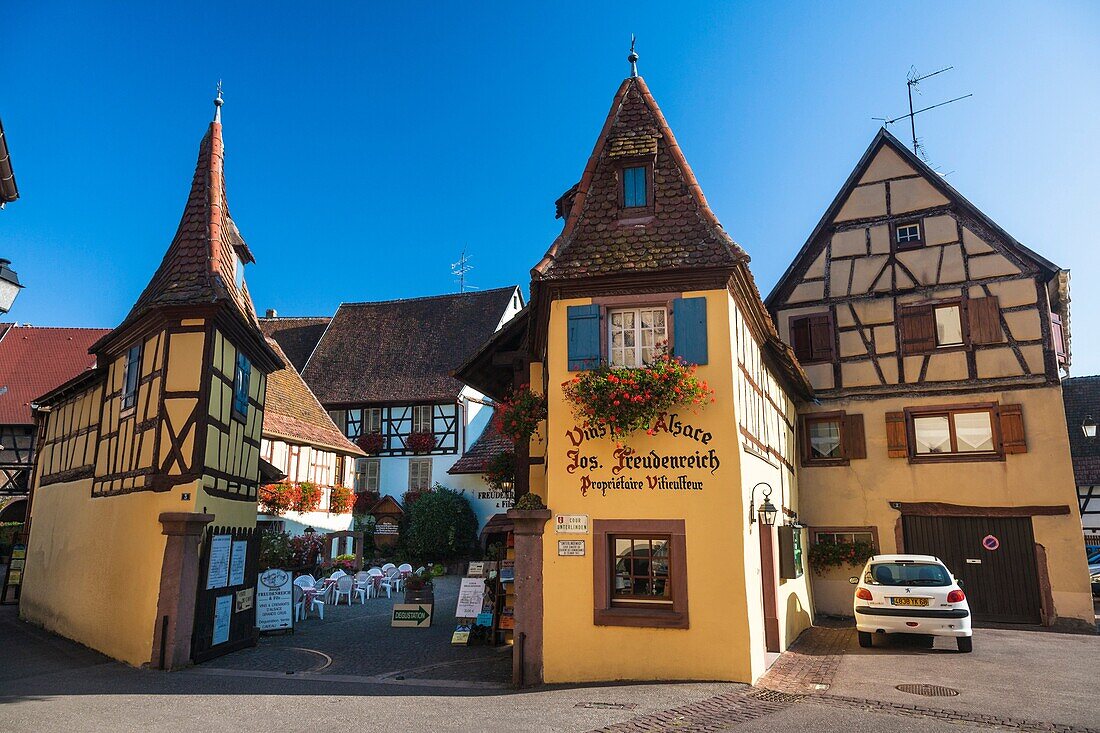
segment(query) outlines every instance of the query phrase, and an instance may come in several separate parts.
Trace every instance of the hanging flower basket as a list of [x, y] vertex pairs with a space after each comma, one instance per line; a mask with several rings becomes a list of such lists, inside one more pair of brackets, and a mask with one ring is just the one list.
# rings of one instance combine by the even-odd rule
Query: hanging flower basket
[[874, 554], [874, 546], [869, 542], [855, 542], [819, 543], [811, 545], [809, 549], [809, 564], [816, 574], [820, 574], [831, 567], [841, 567], [842, 565], [861, 566]]
[[653, 424], [661, 414], [675, 407], [701, 408], [714, 400], [712, 389], [696, 376], [697, 366], [663, 353], [642, 368], [609, 367], [605, 365], [593, 370], [585, 372], [562, 384], [565, 395], [572, 404], [574, 417], [588, 427], [605, 428], [613, 439], [622, 440], [640, 429], [653, 435]]
[[547, 419], [547, 402], [545, 396], [537, 395], [530, 390], [529, 385], [524, 385], [512, 390], [506, 398], [497, 404], [494, 412], [498, 431], [503, 435], [510, 438], [517, 444], [528, 441], [537, 430], [541, 421]]
[[333, 513], [340, 514], [351, 512], [353, 501], [352, 491], [349, 488], [342, 486], [333, 486], [330, 490], [329, 512]]
[[303, 482], [297, 485], [299, 494], [292, 508], [296, 511], [302, 513], [306, 513], [314, 511], [319, 507], [323, 493], [322, 487], [310, 482]]
[[423, 431], [425, 432], [411, 432], [406, 441], [406, 447], [416, 453], [424, 453], [429, 452], [436, 447], [436, 439], [434, 433]]
[[275, 483], [266, 485], [260, 487], [258, 501], [261, 507], [265, 512], [278, 516], [289, 510], [298, 502], [300, 493], [296, 484], [288, 483]]
[[378, 454], [383, 449], [384, 443], [384, 438], [381, 433], [368, 433], [357, 439], [356, 444], [360, 448], [366, 453], [372, 455]]

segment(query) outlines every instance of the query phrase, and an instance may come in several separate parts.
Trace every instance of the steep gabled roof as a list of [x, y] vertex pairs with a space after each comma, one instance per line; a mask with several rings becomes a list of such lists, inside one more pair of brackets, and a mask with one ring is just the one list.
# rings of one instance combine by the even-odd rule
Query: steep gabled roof
[[[563, 279], [631, 272], [730, 266], [748, 258], [738, 245], [727, 235], [711, 209], [668, 124], [641, 77], [629, 77], [621, 83], [580, 182], [559, 200], [559, 210], [569, 207], [563, 230], [531, 273], [534, 279]], [[651, 160], [653, 164], [653, 213], [623, 221], [620, 216], [618, 174], [620, 160]]]
[[1062, 387], [1072, 461], [1077, 486], [1100, 485], [1100, 438], [1086, 438], [1080, 426], [1088, 416], [1095, 421], [1100, 419], [1100, 376], [1083, 376], [1063, 380]]
[[304, 368], [303, 377], [320, 401], [326, 405], [377, 403], [446, 401], [457, 399], [464, 385], [450, 374], [496, 331], [518, 287], [513, 286], [477, 292], [369, 303], [346, 303], [341, 305]]
[[[291, 366], [285, 366], [269, 374], [262, 431], [264, 436], [294, 443], [303, 443], [349, 455], [366, 455], [363, 451], [348, 440], [339, 429], [295, 369]], [[282, 357], [285, 363], [290, 363], [276, 341], [270, 337], [266, 339], [270, 347]]]
[[476, 474], [483, 473], [491, 460], [502, 453], [514, 451], [514, 442], [499, 431], [495, 414], [494, 414], [477, 439], [455, 463], [448, 470], [448, 474]]
[[275, 340], [296, 370], [301, 372], [332, 318], [326, 317], [276, 317], [259, 319], [259, 325], [265, 336]]
[[800, 250], [767, 297], [765, 303], [771, 310], [782, 304], [776, 301], [784, 289], [793, 279], [799, 278], [819, 252], [823, 244], [818, 240], [823, 231], [830, 226], [855, 188], [864, 178], [881, 149], [886, 146], [920, 175], [965, 215], [979, 222], [1000, 238], [1004, 244], [1024, 260], [1032, 262], [1049, 280], [1060, 271], [1059, 267], [1019, 242], [967, 199], [888, 131], [881, 127], [874, 138]]
[[95, 366], [96, 358], [89, 354], [89, 346], [110, 331], [106, 329], [78, 328], [56, 328], [25, 326], [10, 326], [0, 337], [0, 390], [4, 390], [0, 395], [0, 425], [30, 425], [34, 422], [30, 406], [31, 402]]

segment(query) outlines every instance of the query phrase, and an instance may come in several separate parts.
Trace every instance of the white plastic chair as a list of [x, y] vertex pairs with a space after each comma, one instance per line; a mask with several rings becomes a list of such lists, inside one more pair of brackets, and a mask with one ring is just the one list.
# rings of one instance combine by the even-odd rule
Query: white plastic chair
[[387, 563], [382, 566], [381, 570], [385, 574], [387, 574], [397, 566], [393, 563]]
[[423, 576], [426, 571], [426, 567], [422, 566], [414, 570], [414, 574], [418, 576]]
[[391, 597], [391, 590], [395, 592], [401, 592], [401, 576], [399, 571], [395, 568], [393, 568], [381, 583], [381, 587], [386, 589], [387, 597]]
[[354, 589], [354, 578], [346, 573], [337, 579], [335, 586], [335, 605], [339, 605], [340, 599], [346, 595], [349, 607], [352, 602], [352, 596]]
[[[383, 587], [382, 583], [384, 575], [380, 568], [372, 568], [367, 571], [370, 584], [373, 589], [375, 596], [379, 596]], [[390, 588], [386, 585], [387, 597], [390, 598]]]
[[305, 574], [300, 576], [294, 580], [294, 585], [303, 588], [311, 588], [315, 587], [317, 582], [312, 575]]
[[360, 570], [355, 576], [355, 592], [359, 595], [361, 602], [365, 604], [365, 600], [370, 597], [373, 587], [373, 583], [367, 571]]
[[309, 610], [305, 609], [305, 593], [301, 586], [296, 584], [293, 589], [294, 617], [295, 621], [301, 620], [303, 617], [307, 617], [310, 610], [316, 610], [321, 620], [324, 620], [324, 603], [318, 596], [314, 596]]

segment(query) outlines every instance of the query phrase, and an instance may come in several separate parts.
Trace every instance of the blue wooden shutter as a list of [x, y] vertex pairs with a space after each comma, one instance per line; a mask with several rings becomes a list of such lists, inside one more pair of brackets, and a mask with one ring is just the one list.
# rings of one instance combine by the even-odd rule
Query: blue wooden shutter
[[706, 306], [706, 297], [694, 297], [692, 298], [678, 298], [673, 301], [673, 332], [674, 354], [690, 363], [704, 365], [708, 363], [708, 352]]
[[585, 305], [583, 306], [567, 306], [568, 332], [568, 370], [575, 371], [594, 369], [600, 364], [600, 309], [598, 305]]

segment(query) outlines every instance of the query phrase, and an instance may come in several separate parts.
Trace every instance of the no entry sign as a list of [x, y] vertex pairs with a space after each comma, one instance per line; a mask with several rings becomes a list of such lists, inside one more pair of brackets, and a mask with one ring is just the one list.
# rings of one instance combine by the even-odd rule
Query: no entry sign
[[1000, 542], [998, 538], [992, 535], [987, 535], [982, 539], [982, 544], [984, 548], [990, 551], [994, 551], [1000, 548]]

